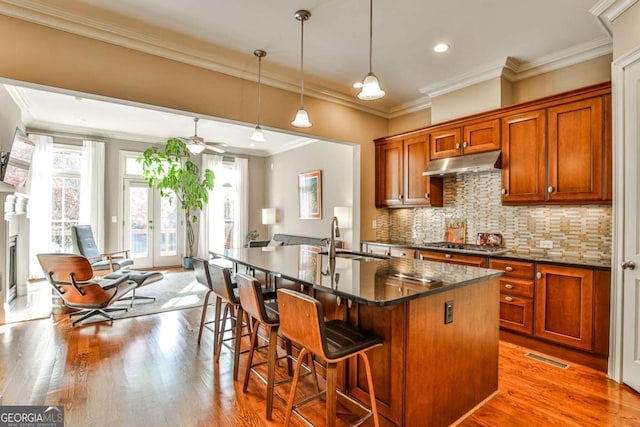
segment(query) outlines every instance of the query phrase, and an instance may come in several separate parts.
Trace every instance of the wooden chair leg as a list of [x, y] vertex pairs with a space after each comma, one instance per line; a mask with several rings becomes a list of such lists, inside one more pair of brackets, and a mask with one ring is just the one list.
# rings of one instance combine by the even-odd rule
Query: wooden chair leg
[[233, 376], [234, 382], [238, 377], [241, 342], [242, 335], [244, 311], [239, 305], [236, 309], [236, 320], [234, 342], [234, 359]]
[[[213, 291], [209, 290], [206, 294], [204, 301], [202, 313], [197, 343], [200, 345], [202, 334], [204, 328], [206, 317], [206, 315], [209, 303], [209, 299]], [[214, 341], [215, 343], [215, 338], [214, 337]], [[215, 344], [214, 345], [214, 350], [215, 348]]]
[[327, 427], [335, 427], [336, 423], [336, 416], [337, 394], [336, 388], [337, 386], [337, 363], [327, 363], [326, 368], [326, 411], [325, 418]]
[[369, 360], [367, 355], [363, 352], [359, 353], [359, 354], [363, 361], [365, 368], [370, 398], [371, 408], [373, 421], [375, 427], [379, 427], [379, 423], [377, 407], [372, 377]]
[[298, 357], [291, 386], [291, 389], [288, 401], [284, 426], [289, 427], [293, 406], [300, 372], [302, 364], [302, 362], [308, 353], [309, 353], [307, 349], [303, 348], [300, 353]]
[[278, 328], [267, 326], [269, 338], [268, 351], [268, 359], [266, 393], [266, 419], [270, 421], [272, 418], [272, 412], [275, 376], [275, 368], [277, 361], [277, 334]]
[[316, 392], [320, 392], [320, 388], [319, 384], [316, 370], [314, 360], [313, 354], [309, 352], [308, 355], [308, 365], [311, 371], [313, 376], [313, 380], [316, 388]]
[[255, 350], [257, 346], [257, 335], [258, 327], [256, 326], [252, 332], [251, 337], [250, 343], [250, 348], [248, 356], [243, 387], [243, 392], [246, 393], [248, 389], [249, 378], [251, 371], [253, 358]]
[[222, 302], [222, 298], [216, 295], [215, 308], [214, 334], [214, 359], [217, 354], [219, 345], [218, 341], [219, 337], [220, 323], [221, 319], [220, 318], [223, 303]]
[[225, 327], [227, 319], [229, 315], [230, 309], [230, 305], [225, 303], [224, 311], [221, 322], [218, 332], [218, 340], [216, 352], [215, 362], [219, 364], [220, 353], [221, 355], [221, 348], [223, 343]]

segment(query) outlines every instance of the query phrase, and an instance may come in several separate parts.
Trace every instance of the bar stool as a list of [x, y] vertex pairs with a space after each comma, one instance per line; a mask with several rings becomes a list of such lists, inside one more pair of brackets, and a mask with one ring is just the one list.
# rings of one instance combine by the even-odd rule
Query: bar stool
[[[242, 338], [250, 333], [242, 334], [242, 330], [244, 326], [250, 327], [248, 316], [244, 311], [236, 294], [231, 278], [231, 269], [214, 264], [210, 264], [207, 260], [193, 257], [196, 280], [209, 288], [204, 301], [197, 344], [200, 344], [203, 328], [211, 329], [210, 324], [214, 322], [214, 351], [215, 363], [219, 362], [222, 344], [226, 345], [233, 353], [233, 379], [237, 381], [239, 366], [240, 346]], [[206, 314], [209, 303], [209, 299], [212, 293], [216, 295], [215, 312], [215, 318], [211, 321], [206, 321]], [[227, 320], [231, 320], [234, 325], [229, 329], [225, 329]], [[233, 336], [225, 339], [224, 334], [229, 331], [233, 331]], [[233, 347], [226, 344], [228, 340], [233, 340]], [[222, 307], [225, 308], [221, 318]], [[246, 317], [246, 323], [242, 321]]]
[[[298, 407], [326, 393], [326, 425], [335, 426], [337, 393], [366, 411], [367, 415], [353, 425], [359, 425], [367, 419], [373, 416], [374, 426], [379, 427], [379, 422], [370, 366], [366, 351], [382, 345], [382, 338], [361, 330], [346, 322], [337, 320], [325, 322], [323, 308], [319, 301], [307, 295], [286, 289], [278, 289], [277, 294], [280, 322], [280, 330], [283, 335], [303, 347], [299, 355], [294, 374], [286, 415], [285, 426], [289, 426], [291, 414], [295, 414], [307, 423], [312, 423], [298, 411]], [[371, 405], [369, 410], [354, 399], [337, 390], [337, 363], [359, 355], [362, 359], [366, 373]], [[294, 400], [302, 361], [313, 354], [326, 363], [327, 386], [325, 390], [302, 400], [294, 405]]]

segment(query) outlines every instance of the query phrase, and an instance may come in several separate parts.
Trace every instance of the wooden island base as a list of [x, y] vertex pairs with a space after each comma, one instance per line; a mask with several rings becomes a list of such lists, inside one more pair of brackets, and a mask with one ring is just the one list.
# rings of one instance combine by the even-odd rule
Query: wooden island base
[[[379, 307], [364, 305], [354, 305], [349, 313], [351, 321], [366, 329], [373, 331], [385, 339], [384, 345], [369, 352], [373, 373], [376, 398], [380, 414], [395, 425], [416, 426], [448, 426], [463, 417], [490, 397], [498, 390], [499, 301], [499, 280], [496, 278], [479, 282], [412, 300], [390, 307]], [[362, 362], [352, 362], [349, 367], [348, 384], [349, 392], [364, 402], [368, 402], [368, 392]], [[445, 306], [446, 302], [453, 302], [453, 321], [445, 325]]]

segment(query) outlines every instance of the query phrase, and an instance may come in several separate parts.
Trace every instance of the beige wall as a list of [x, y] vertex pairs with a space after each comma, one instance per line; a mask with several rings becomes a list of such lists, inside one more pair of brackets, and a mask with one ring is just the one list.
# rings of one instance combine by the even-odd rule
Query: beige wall
[[[278, 223], [271, 227], [271, 233], [283, 233], [323, 238], [329, 236], [334, 206], [342, 206], [353, 207], [354, 195], [354, 146], [345, 144], [339, 144], [320, 141], [266, 159], [265, 172], [267, 187], [269, 191], [264, 206], [278, 209]], [[299, 174], [320, 169], [322, 173], [322, 220], [299, 220], [297, 186]], [[349, 238], [350, 234], [343, 236]], [[349, 246], [353, 247], [352, 241]]]
[[[0, 39], [12, 42], [0, 44], [0, 77], [171, 108], [195, 113], [251, 123], [255, 120], [256, 84], [248, 81], [170, 60], [0, 15]], [[305, 97], [305, 106], [311, 117], [313, 127], [303, 131], [291, 127], [290, 122], [298, 106], [299, 96], [295, 93], [264, 86], [262, 94], [262, 126], [289, 130], [338, 141], [345, 141], [361, 145], [361, 216], [363, 237], [372, 238], [376, 235], [370, 224], [375, 217], [374, 198], [374, 154], [373, 139], [387, 134], [388, 124], [386, 119], [317, 99]]]
[[559, 93], [611, 80], [611, 63], [612, 59], [611, 55], [605, 55], [600, 57], [581, 63], [535, 76], [527, 79], [513, 82], [513, 103], [515, 104], [537, 99]]
[[637, 49], [640, 45], [640, 3], [635, 3], [632, 7], [627, 10], [613, 22], [613, 57], [616, 59], [633, 50]]
[[501, 76], [459, 90], [448, 93], [432, 98], [431, 117], [433, 125], [434, 124], [461, 117], [494, 109], [501, 107], [502, 98], [501, 94], [502, 88]]
[[416, 112], [393, 118], [389, 120], [388, 134], [382, 136], [387, 136], [394, 135], [405, 132], [426, 127], [431, 125], [431, 108], [427, 108]]

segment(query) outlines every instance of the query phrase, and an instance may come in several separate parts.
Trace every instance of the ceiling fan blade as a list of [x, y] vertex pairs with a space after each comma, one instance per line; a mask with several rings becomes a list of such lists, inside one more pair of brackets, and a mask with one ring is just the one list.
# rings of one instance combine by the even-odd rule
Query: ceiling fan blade
[[205, 147], [210, 150], [220, 154], [225, 153], [226, 151], [218, 145], [214, 145], [206, 144]]

